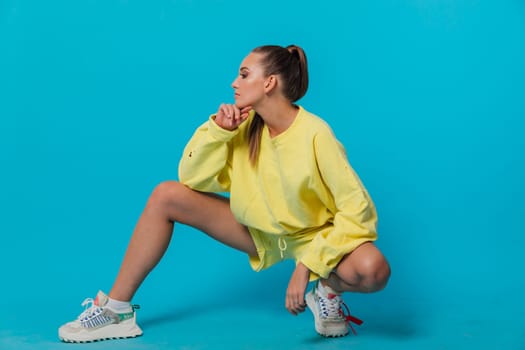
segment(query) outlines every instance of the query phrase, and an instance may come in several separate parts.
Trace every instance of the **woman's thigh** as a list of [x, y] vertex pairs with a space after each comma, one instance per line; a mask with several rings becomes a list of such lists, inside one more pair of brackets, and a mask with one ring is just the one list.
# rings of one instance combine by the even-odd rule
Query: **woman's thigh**
[[195, 191], [180, 183], [175, 181], [169, 181], [159, 185], [155, 191], [160, 192], [160, 196], [165, 205], [170, 220], [188, 225], [203, 231], [211, 237], [222, 243], [251, 255], [256, 255], [257, 253], [253, 240], [246, 226], [239, 223], [234, 217], [230, 207], [228, 198], [215, 194]]

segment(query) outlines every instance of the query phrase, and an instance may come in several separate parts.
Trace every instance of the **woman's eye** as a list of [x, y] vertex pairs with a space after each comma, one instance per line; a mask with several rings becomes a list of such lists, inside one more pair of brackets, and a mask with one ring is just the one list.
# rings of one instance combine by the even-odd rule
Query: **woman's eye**
[[244, 73], [240, 73], [240, 77], [243, 79], [245, 79], [247, 76], [248, 75]]

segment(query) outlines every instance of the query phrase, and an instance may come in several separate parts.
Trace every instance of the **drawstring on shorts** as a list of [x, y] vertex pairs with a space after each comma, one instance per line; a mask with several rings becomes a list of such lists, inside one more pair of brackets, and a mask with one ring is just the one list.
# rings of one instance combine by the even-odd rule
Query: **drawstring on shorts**
[[283, 236], [279, 236], [278, 241], [278, 245], [280, 252], [281, 259], [284, 259], [284, 252], [286, 251], [287, 247], [287, 243]]

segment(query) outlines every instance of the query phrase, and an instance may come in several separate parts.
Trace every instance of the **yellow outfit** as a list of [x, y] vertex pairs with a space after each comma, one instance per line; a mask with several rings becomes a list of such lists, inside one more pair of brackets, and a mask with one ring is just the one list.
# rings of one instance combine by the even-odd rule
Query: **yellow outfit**
[[376, 240], [377, 214], [373, 203], [366, 190], [349, 164], [343, 147], [337, 140], [328, 125], [320, 118], [299, 107], [298, 113], [291, 126], [282, 133], [272, 138], [265, 125], [263, 129], [257, 166], [252, 166], [249, 160], [249, 149], [247, 133], [253, 114], [235, 130], [229, 131], [221, 128], [214, 121], [214, 116], [198, 128], [186, 147], [179, 166], [179, 178], [182, 183], [196, 190], [208, 192], [230, 192], [230, 206], [236, 220], [247, 227], [256, 245], [258, 256], [250, 256], [251, 268], [258, 271], [286, 258], [292, 258], [310, 268], [312, 280], [319, 277], [326, 278], [344, 256], [365, 242]]

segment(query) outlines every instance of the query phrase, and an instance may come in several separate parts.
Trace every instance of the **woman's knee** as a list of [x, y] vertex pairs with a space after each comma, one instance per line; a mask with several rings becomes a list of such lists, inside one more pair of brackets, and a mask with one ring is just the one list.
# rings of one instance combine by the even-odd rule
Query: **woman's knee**
[[390, 277], [391, 271], [389, 264], [382, 254], [374, 254], [363, 259], [359, 262], [359, 266], [357, 268], [358, 273], [362, 278], [362, 287], [367, 292], [374, 292], [379, 291], [385, 288]]
[[358, 289], [364, 292], [374, 292], [379, 291], [385, 288], [390, 277], [391, 271], [390, 266], [386, 259], [383, 255], [372, 243], [361, 246], [345, 258], [339, 266], [337, 273], [339, 277], [350, 285], [358, 285]]
[[366, 278], [364, 279], [365, 283], [365, 288], [372, 292], [379, 291], [385, 288], [387, 284], [390, 277], [391, 271], [389, 264], [384, 257], [373, 259], [366, 264], [365, 274]]
[[159, 184], [155, 187], [150, 196], [148, 202], [148, 206], [152, 207], [158, 207], [171, 206], [181, 200], [183, 191], [186, 190], [186, 187], [180, 183], [176, 181], [167, 181]]

